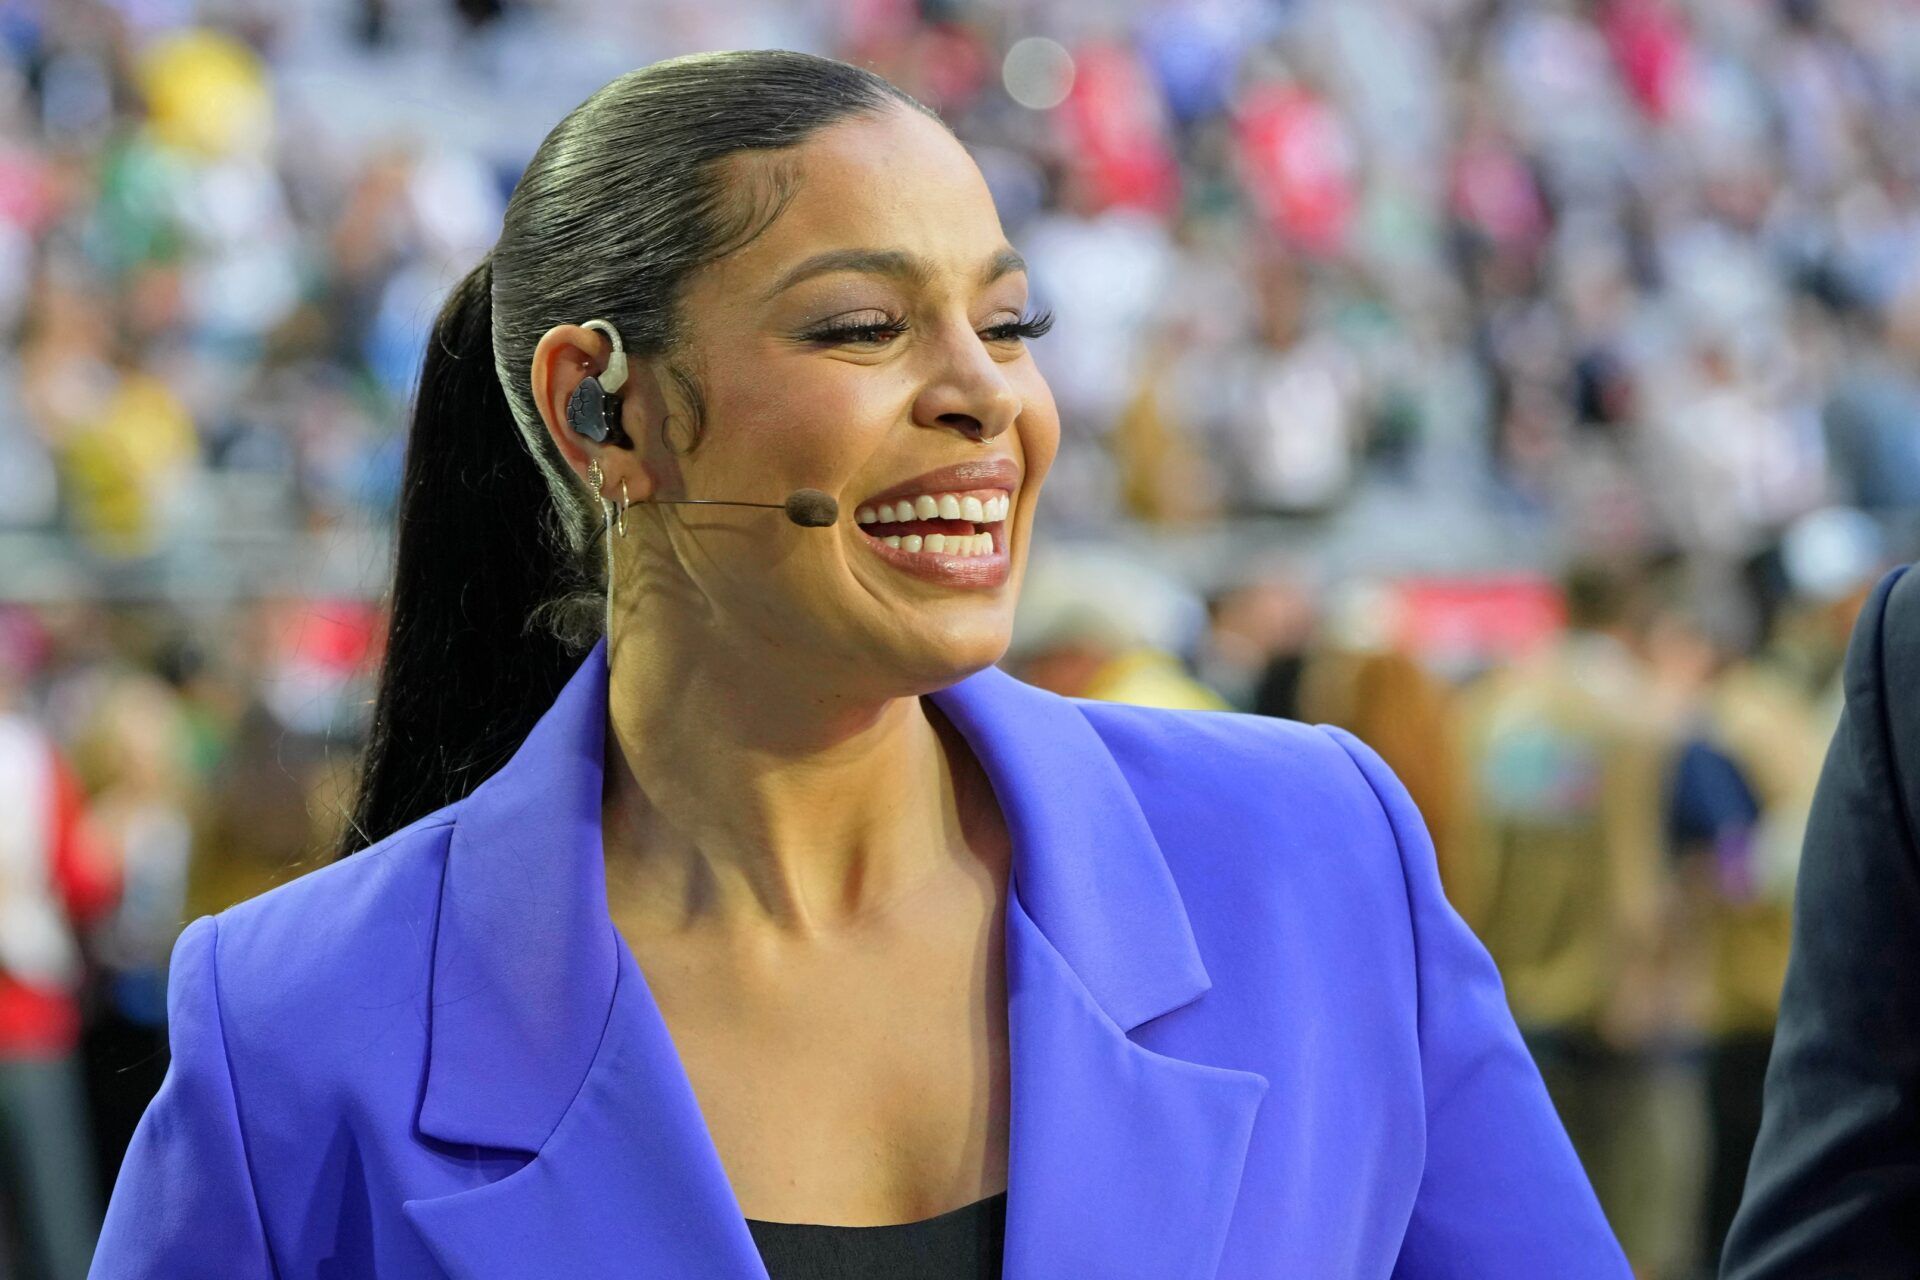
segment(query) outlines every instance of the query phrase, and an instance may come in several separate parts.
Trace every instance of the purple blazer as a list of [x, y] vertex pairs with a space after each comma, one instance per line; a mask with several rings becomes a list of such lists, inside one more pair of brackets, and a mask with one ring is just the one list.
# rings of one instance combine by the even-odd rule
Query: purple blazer
[[[1516, 1030], [1488, 955], [1443, 898], [1430, 839], [1407, 793], [1374, 753], [1343, 731], [1239, 713], [1173, 711], [1057, 696], [990, 666], [930, 696], [962, 732], [988, 772], [1011, 832], [1013, 864], [1005, 921], [1011, 1097], [1006, 1280], [1630, 1280], [1630, 1273]], [[91, 1276], [120, 1277], [766, 1280], [765, 1270], [643, 974], [609, 918], [599, 831], [607, 680], [603, 641], [589, 653], [514, 757], [473, 792], [361, 851], [187, 927], [173, 951], [169, 998], [171, 1068], [139, 1125], [113, 1193]]]

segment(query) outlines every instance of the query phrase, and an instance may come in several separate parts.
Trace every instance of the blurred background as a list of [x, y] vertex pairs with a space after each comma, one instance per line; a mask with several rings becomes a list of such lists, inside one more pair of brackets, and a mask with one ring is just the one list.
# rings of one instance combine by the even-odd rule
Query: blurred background
[[1500, 963], [1513, 1007], [1615, 1227], [1643, 1277], [1709, 1276], [1747, 1163], [1781, 975], [1803, 813], [1840, 705], [1836, 676], [1854, 613], [1876, 577], [1920, 549], [1920, 8], [1897, 0], [648, 0], [610, 7], [573, 0], [0, 0], [0, 569], [0, 1273], [80, 1277], [129, 1132], [165, 1070], [165, 962], [183, 924], [319, 866], [341, 826], [377, 655], [408, 401], [439, 299], [487, 248], [526, 157], [564, 112], [624, 70], [689, 50], [783, 45], [870, 64], [943, 113], [975, 153], [1056, 328], [1033, 348], [1057, 395], [1067, 439], [1048, 485], [1008, 670], [1064, 694], [1340, 723], [1380, 749], [1423, 806], [1451, 896]]

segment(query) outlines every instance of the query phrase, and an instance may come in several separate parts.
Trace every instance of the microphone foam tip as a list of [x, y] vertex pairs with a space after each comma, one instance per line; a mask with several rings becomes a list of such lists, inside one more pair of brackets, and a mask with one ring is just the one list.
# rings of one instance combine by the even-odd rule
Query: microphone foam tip
[[804, 488], [792, 492], [785, 501], [784, 506], [789, 519], [796, 524], [807, 527], [822, 527], [834, 525], [838, 518], [838, 503], [832, 496], [816, 489]]

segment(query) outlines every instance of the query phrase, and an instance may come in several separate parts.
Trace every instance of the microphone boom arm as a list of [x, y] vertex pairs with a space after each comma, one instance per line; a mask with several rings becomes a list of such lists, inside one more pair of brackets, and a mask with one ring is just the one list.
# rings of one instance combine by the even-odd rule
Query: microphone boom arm
[[828, 527], [838, 521], [839, 504], [832, 496], [812, 487], [794, 490], [783, 503], [754, 502], [737, 500], [651, 498], [647, 502], [661, 504], [700, 504], [733, 505], [782, 509], [792, 522], [803, 527]]

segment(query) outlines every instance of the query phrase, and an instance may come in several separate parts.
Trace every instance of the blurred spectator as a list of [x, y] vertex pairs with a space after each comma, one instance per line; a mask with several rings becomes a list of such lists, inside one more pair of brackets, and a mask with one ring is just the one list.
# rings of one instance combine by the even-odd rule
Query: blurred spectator
[[1007, 667], [1022, 679], [1060, 694], [1156, 706], [1216, 710], [1231, 709], [1225, 698], [1192, 675], [1189, 658], [1199, 643], [1206, 612], [1197, 597], [1170, 578], [1130, 562], [1101, 553], [1084, 553], [1050, 563], [1029, 574]]
[[1861, 331], [1823, 409], [1826, 441], [1853, 505], [1870, 510], [1910, 510], [1920, 506], [1920, 276], [1919, 272], [1885, 305], [1880, 344], [1869, 340], [1873, 335]]
[[185, 920], [255, 895], [320, 864], [344, 818], [343, 796], [354, 753], [338, 743], [352, 740], [352, 670], [369, 671], [367, 646], [373, 611], [340, 603], [278, 598], [260, 601], [236, 619], [222, 655], [224, 678], [239, 692], [220, 711], [220, 746], [195, 813], [195, 848], [186, 885]]
[[1235, 471], [1231, 502], [1237, 509], [1276, 513], [1326, 511], [1346, 496], [1356, 481], [1355, 471], [1367, 442], [1369, 406], [1360, 364], [1341, 336], [1310, 314], [1315, 296], [1301, 262], [1276, 256], [1257, 265], [1256, 325], [1240, 348], [1219, 354], [1207, 432], [1243, 464]]
[[1668, 938], [1661, 780], [1672, 732], [1636, 652], [1640, 624], [1635, 585], [1614, 569], [1583, 565], [1568, 578], [1568, 634], [1549, 650], [1489, 675], [1467, 692], [1464, 706], [1465, 790], [1453, 886], [1457, 905], [1499, 964], [1514, 1013], [1627, 1255], [1644, 1277], [1682, 1277], [1689, 1262], [1685, 1153], [1669, 1149], [1673, 1088], [1658, 1056], [1671, 993], [1662, 981]]
[[191, 843], [190, 749], [186, 723], [173, 690], [157, 677], [141, 672], [122, 672], [99, 691], [78, 744], [74, 763], [88, 791], [93, 831], [121, 869], [122, 892], [114, 909], [93, 923], [86, 940], [99, 973], [85, 1040], [102, 1193], [110, 1189], [131, 1134], [166, 1069], [166, 978], [168, 957], [184, 916]]
[[1246, 579], [1221, 588], [1207, 601], [1208, 625], [1197, 663], [1197, 674], [1236, 710], [1295, 718], [1299, 679], [1307, 651], [1316, 634], [1318, 607], [1311, 590], [1289, 565], [1254, 571]]
[[1660, 662], [1691, 709], [1668, 775], [1668, 823], [1688, 902], [1681, 930], [1700, 942], [1710, 1145], [1702, 1233], [1703, 1256], [1714, 1268], [1739, 1201], [1761, 1116], [1760, 1102], [1791, 937], [1792, 891], [1809, 808], [1832, 726], [1815, 695], [1764, 646], [1746, 658], [1736, 637], [1695, 610], [1668, 613], [1655, 644], [1665, 655]]
[[87, 1271], [103, 1210], [79, 1057], [82, 954], [75, 933], [101, 917], [115, 903], [119, 877], [87, 821], [79, 783], [44, 731], [16, 704], [19, 674], [0, 658], [0, 811], [8, 816], [0, 825], [0, 1138], [0, 1191], [15, 1238], [1, 1252], [22, 1275], [79, 1280]]
[[1451, 891], [1458, 872], [1455, 844], [1460, 823], [1460, 730], [1453, 691], [1394, 641], [1385, 593], [1375, 584], [1357, 584], [1342, 592], [1322, 639], [1303, 669], [1296, 718], [1311, 723], [1330, 723], [1349, 730], [1376, 750], [1401, 779], [1429, 825], [1444, 886]]

